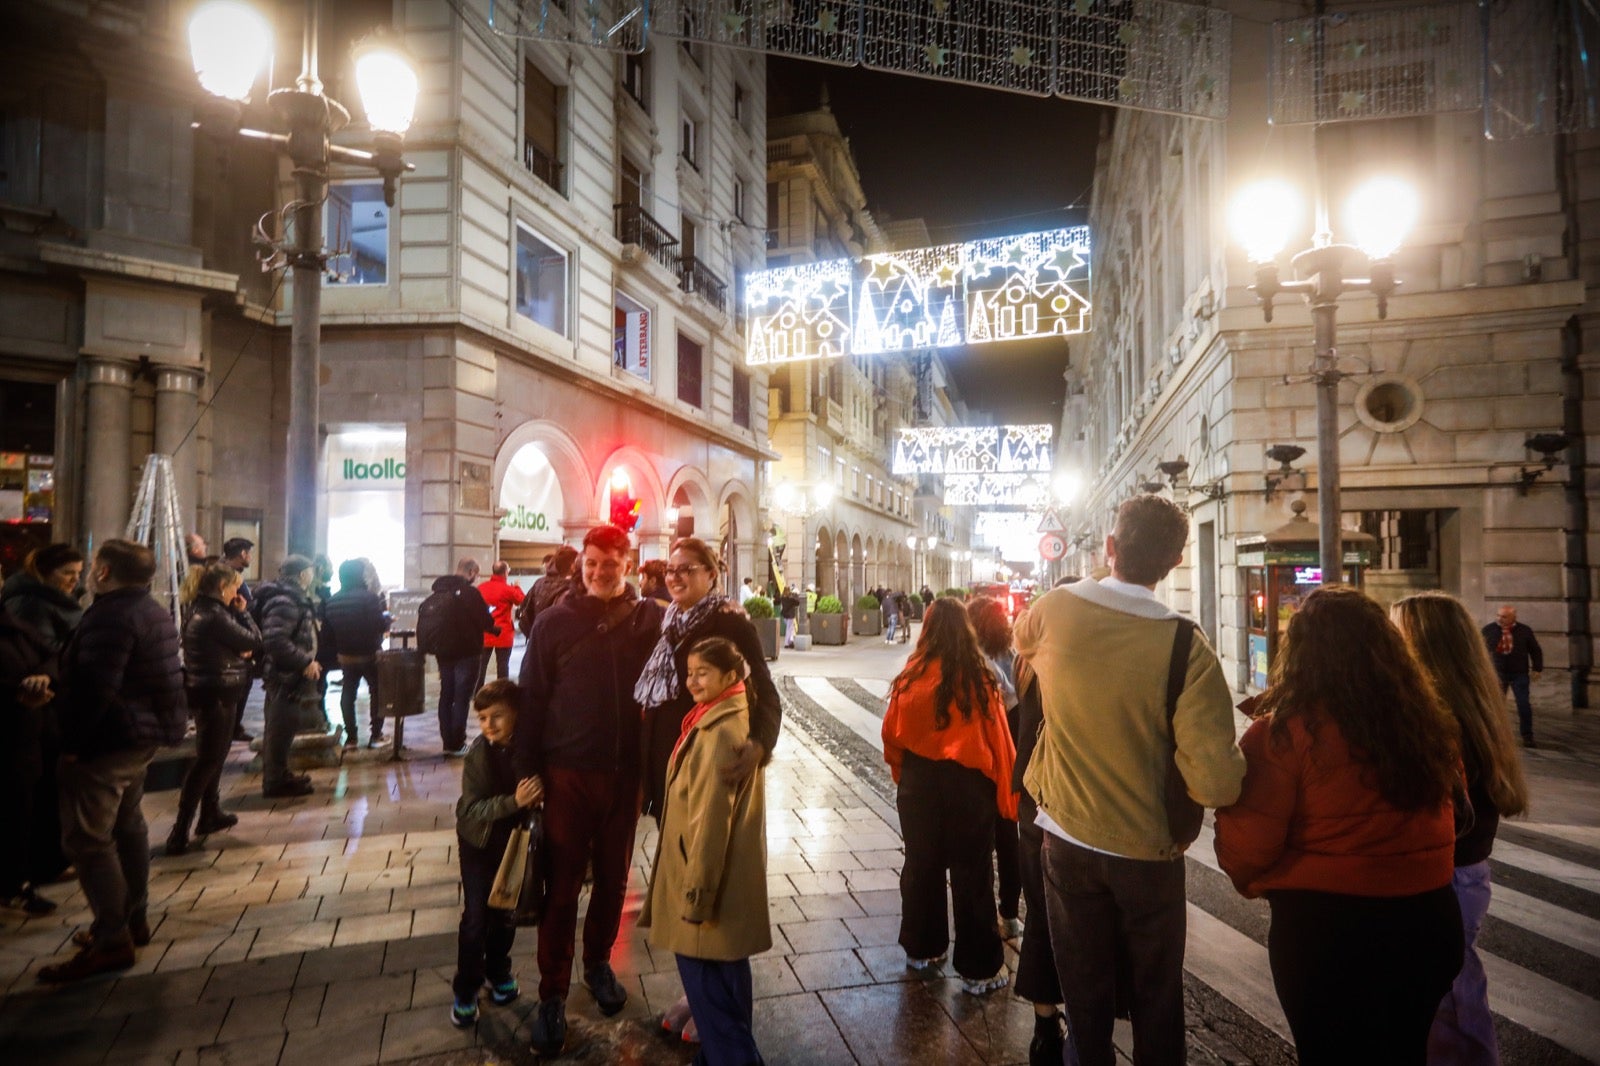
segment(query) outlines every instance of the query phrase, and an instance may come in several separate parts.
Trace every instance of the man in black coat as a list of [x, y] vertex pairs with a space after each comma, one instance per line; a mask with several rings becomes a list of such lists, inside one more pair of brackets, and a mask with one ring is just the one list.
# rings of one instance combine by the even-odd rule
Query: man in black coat
[[1532, 628], [1517, 621], [1516, 607], [1508, 604], [1498, 608], [1497, 621], [1484, 626], [1482, 632], [1501, 683], [1502, 697], [1509, 686], [1514, 696], [1523, 746], [1535, 747], [1530, 696], [1530, 680], [1538, 678], [1543, 668], [1542, 650]]
[[440, 674], [440, 695], [437, 709], [443, 752], [448, 757], [464, 757], [467, 751], [467, 722], [478, 676], [484, 633], [499, 634], [486, 601], [473, 583], [481, 571], [475, 558], [461, 558], [454, 574], [442, 576], [432, 583], [432, 593], [418, 609], [418, 641], [421, 651], [435, 656]]
[[376, 693], [376, 657], [391, 622], [381, 594], [367, 585], [367, 560], [358, 558], [344, 561], [339, 567], [340, 591], [329, 598], [324, 608], [324, 632], [329, 638], [342, 675], [340, 704], [345, 730], [346, 749], [357, 746], [356, 702], [359, 684], [364, 678], [368, 686], [370, 709], [369, 747], [376, 748], [382, 744], [384, 728]]
[[181, 742], [186, 724], [178, 634], [170, 614], [149, 595], [149, 584], [157, 565], [149, 548], [121, 540], [108, 540], [96, 554], [91, 581], [97, 595], [62, 654], [63, 694], [57, 705], [63, 752], [59, 772], [65, 844], [94, 919], [80, 950], [70, 961], [39, 969], [42, 982], [65, 982], [134, 965], [136, 947], [149, 943], [150, 933], [146, 912], [150, 850], [146, 823], [141, 808], [145, 775], [157, 747]]
[[310, 794], [313, 789], [308, 775], [291, 773], [287, 764], [294, 736], [299, 727], [301, 702], [319, 699], [318, 684], [322, 669], [316, 660], [318, 627], [309, 590], [315, 578], [315, 563], [303, 555], [291, 554], [281, 565], [277, 583], [258, 587], [254, 612], [260, 623], [264, 653], [265, 720], [261, 750], [263, 770], [263, 795], [268, 798], [286, 798]]

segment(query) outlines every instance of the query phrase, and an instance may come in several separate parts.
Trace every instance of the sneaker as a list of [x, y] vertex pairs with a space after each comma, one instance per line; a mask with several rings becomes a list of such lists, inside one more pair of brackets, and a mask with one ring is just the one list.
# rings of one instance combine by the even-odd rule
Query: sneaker
[[130, 968], [137, 962], [135, 949], [130, 937], [124, 936], [111, 943], [85, 946], [66, 962], [40, 968], [37, 978], [42, 982], [55, 984], [72, 982], [102, 973], [122, 971]]
[[241, 728], [235, 730], [233, 737], [233, 741], [237, 743], [247, 743], [251, 742], [255, 739], [253, 735]]
[[584, 983], [594, 997], [601, 1013], [608, 1017], [616, 1014], [626, 1005], [627, 993], [619, 983], [611, 966], [607, 962], [585, 969]]
[[685, 995], [664, 1012], [660, 1019], [660, 1026], [664, 1033], [674, 1036], [680, 1035], [687, 1025], [692, 1022], [691, 1008]]
[[1001, 918], [999, 924], [999, 931], [1002, 939], [1011, 940], [1022, 936], [1024, 929], [1024, 923], [1018, 918]]
[[22, 888], [13, 896], [3, 901], [3, 905], [8, 908], [20, 910], [31, 916], [41, 916], [53, 913], [58, 908], [56, 903], [38, 894], [30, 884]]
[[267, 798], [288, 798], [304, 796], [314, 792], [314, 788], [309, 781], [292, 778], [277, 784], [263, 787], [263, 796]]
[[930, 974], [940, 970], [947, 957], [944, 953], [934, 957], [921, 959], [908, 957], [906, 961], [907, 968], [915, 972], [923, 974]]
[[533, 1052], [545, 1057], [555, 1057], [560, 1055], [566, 1041], [567, 1029], [563, 999], [557, 996], [540, 1002], [532, 1027], [531, 1044]]
[[479, 1009], [475, 1000], [469, 1001], [454, 1000], [450, 1013], [451, 1024], [458, 1029], [466, 1029], [472, 1026], [478, 1021]]
[[1009, 983], [1009, 975], [1003, 970], [987, 979], [963, 979], [962, 986], [964, 992], [973, 996], [984, 996], [1006, 987]]
[[443, 749], [443, 755], [447, 758], [464, 758], [470, 747], [464, 742], [460, 747], [455, 749], [447, 748]]
[[685, 1043], [693, 1044], [697, 1044], [701, 1042], [698, 1033], [697, 1024], [691, 1015], [684, 1025], [679, 1038]]
[[381, 732], [375, 732], [370, 736], [366, 746], [369, 749], [375, 749], [381, 747], [385, 742], [385, 735]]
[[499, 982], [486, 980], [485, 985], [489, 989], [492, 1002], [497, 1006], [505, 1006], [519, 998], [520, 988], [517, 979], [513, 976]]
[[349, 752], [358, 751], [360, 747], [359, 741], [352, 736], [349, 740], [348, 738], [343, 745], [343, 750]]

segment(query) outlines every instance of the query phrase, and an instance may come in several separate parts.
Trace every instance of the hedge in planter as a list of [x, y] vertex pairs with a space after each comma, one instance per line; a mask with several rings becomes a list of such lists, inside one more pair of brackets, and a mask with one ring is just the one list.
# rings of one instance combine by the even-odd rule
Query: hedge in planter
[[837, 596], [828, 595], [819, 598], [816, 606], [810, 615], [811, 633], [816, 644], [843, 645], [847, 636], [847, 629], [843, 612], [843, 604]]
[[743, 606], [752, 621], [762, 645], [764, 657], [769, 660], [776, 660], [779, 656], [782, 623], [771, 600], [764, 596], [755, 595], [748, 598]]
[[880, 612], [880, 601], [870, 593], [861, 595], [856, 602], [851, 621], [851, 628], [856, 635], [871, 636], [878, 635], [882, 630], [882, 616]]

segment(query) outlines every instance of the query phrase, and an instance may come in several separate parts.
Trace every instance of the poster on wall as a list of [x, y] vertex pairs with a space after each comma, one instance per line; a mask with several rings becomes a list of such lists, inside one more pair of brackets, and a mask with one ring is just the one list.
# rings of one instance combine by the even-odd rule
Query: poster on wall
[[327, 498], [327, 552], [335, 567], [347, 559], [364, 558], [371, 559], [383, 588], [397, 588], [405, 582], [406, 431], [402, 426], [348, 425], [331, 430], [327, 439], [325, 475]]

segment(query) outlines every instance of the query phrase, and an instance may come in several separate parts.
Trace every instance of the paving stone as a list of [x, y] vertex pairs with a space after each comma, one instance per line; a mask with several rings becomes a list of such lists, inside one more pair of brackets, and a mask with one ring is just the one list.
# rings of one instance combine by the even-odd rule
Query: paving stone
[[776, 996], [784, 996], [803, 991], [802, 985], [790, 966], [786, 956], [763, 956], [751, 960], [754, 998], [760, 999]]
[[198, 1049], [198, 1066], [276, 1066], [288, 1038], [288, 1033], [281, 1032], [274, 1034], [261, 1034], [242, 1040], [223, 1042]]
[[296, 975], [296, 985], [311, 985], [326, 984], [373, 976], [382, 972], [386, 944], [367, 944], [308, 953]]
[[[287, 1066], [368, 1066], [379, 1061], [385, 1021], [384, 1015], [373, 1014], [362, 1018], [291, 1032], [284, 1044], [280, 1062]], [[449, 1029], [448, 1023], [441, 1015], [439, 1020]]]
[[411, 933], [411, 912], [406, 912], [356, 916], [339, 919], [333, 941], [334, 946], [348, 946], [354, 944], [396, 940], [401, 940]]
[[112, 1047], [112, 1051], [162, 1052], [169, 1049], [174, 1052], [184, 1048], [197, 1048], [215, 1043], [230, 1005], [221, 1001], [203, 1001], [180, 1010], [150, 1010], [130, 1015]]
[[232, 1000], [237, 997], [291, 988], [294, 984], [301, 960], [298, 955], [285, 955], [266, 959], [231, 963], [215, 967], [200, 997], [202, 1001]]
[[825, 895], [802, 895], [795, 898], [795, 903], [808, 920], [815, 920], [829, 918], [848, 918], [864, 916], [864, 912], [856, 900], [846, 893]]
[[29, 1025], [0, 1038], [0, 1061], [11, 1063], [47, 1063], [51, 1066], [74, 1066], [102, 1062], [129, 1019], [123, 1015], [71, 1019], [62, 1019], [59, 1026]]
[[826, 950], [853, 949], [858, 944], [840, 919], [824, 919], [822, 920], [787, 924], [780, 927], [793, 952], [802, 954]]
[[456, 954], [456, 936], [452, 934], [438, 934], [433, 936], [417, 937], [406, 940], [390, 942], [387, 947], [382, 972], [389, 973], [404, 972], [430, 966], [453, 965]]
[[218, 1043], [227, 1043], [247, 1037], [283, 1032], [286, 1027], [284, 1021], [292, 994], [290, 989], [258, 995], [237, 997], [231, 1001], [226, 1018], [216, 1038]]
[[474, 1047], [476, 1039], [472, 1029], [458, 1030], [449, 1025], [443, 1011], [437, 1006], [430, 1005], [421, 1008], [388, 1014], [385, 1019], [380, 1057], [380, 1062], [395, 1062], [427, 1054]]
[[754, 1010], [754, 1027], [765, 1061], [775, 1066], [853, 1066], [856, 1062], [827, 1009], [816, 995], [808, 993], [757, 1000]]
[[897, 945], [901, 921], [899, 916], [871, 916], [848, 918], [844, 919], [844, 924], [862, 947], [874, 947], [888, 945]]
[[923, 992], [917, 984], [903, 985], [872, 985], [856, 988], [836, 989], [818, 993], [851, 1052], [861, 1061], [879, 1063], [932, 1062], [943, 1065], [979, 1066], [983, 1061], [970, 1042], [934, 998]]
[[318, 1024], [336, 1023], [372, 1014], [386, 1014], [410, 1010], [413, 1006], [414, 976], [409, 974], [382, 974], [373, 976], [341, 980], [331, 983], [323, 1000]]
[[873, 978], [852, 950], [837, 950], [789, 956], [787, 960], [801, 986], [808, 991], [872, 984]]

